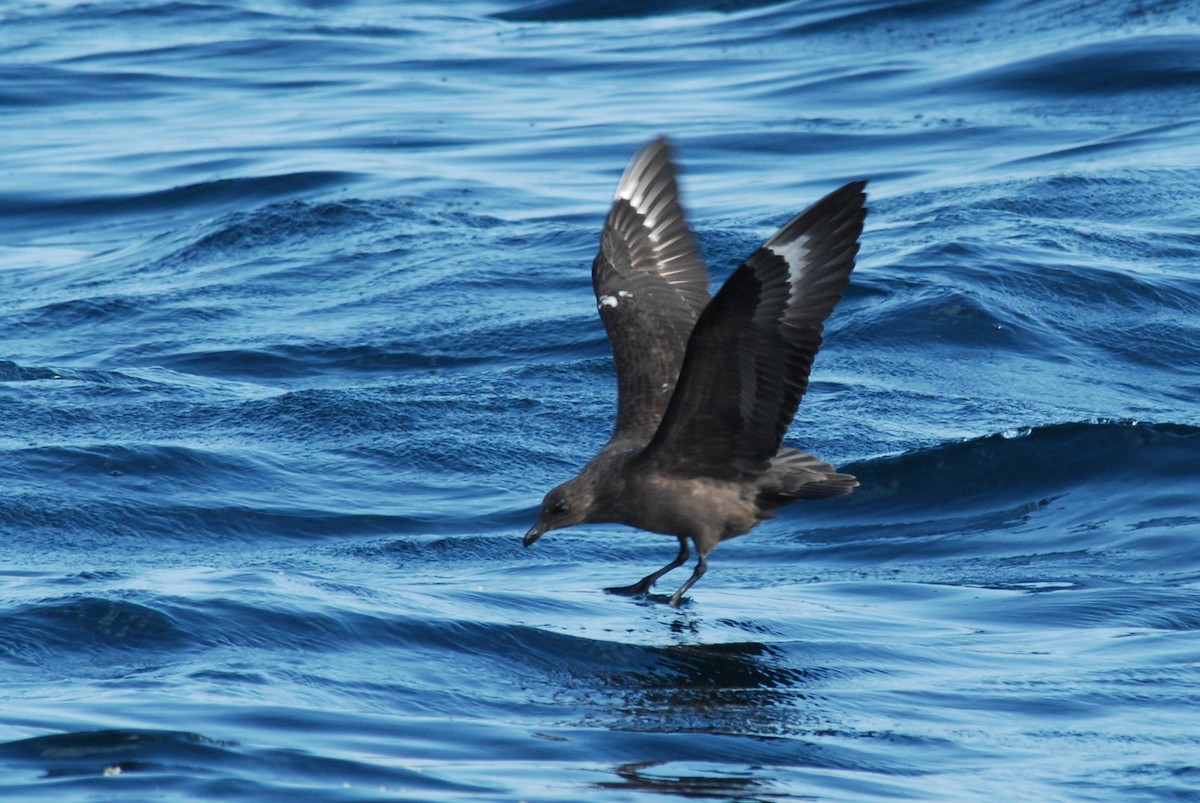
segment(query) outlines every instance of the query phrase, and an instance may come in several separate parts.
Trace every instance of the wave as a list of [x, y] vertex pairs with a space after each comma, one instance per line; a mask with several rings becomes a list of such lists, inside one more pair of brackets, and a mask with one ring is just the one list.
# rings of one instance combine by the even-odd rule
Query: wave
[[1192, 499], [1200, 476], [1200, 426], [1126, 422], [1081, 422], [1022, 429], [842, 466], [861, 480], [856, 492], [832, 503], [815, 502], [785, 514], [795, 522], [796, 538], [807, 544], [805, 560], [868, 567], [906, 566], [931, 582], [1006, 587], [1062, 578], [1069, 588], [1082, 576], [1092, 583], [1111, 576], [1116, 583], [1130, 569], [1185, 576], [1200, 570], [1200, 554], [1194, 548], [1194, 530], [1200, 522]]
[[1186, 425], [1096, 421], [1021, 428], [905, 454], [843, 466], [860, 478], [861, 487], [845, 499], [839, 517], [886, 520], [916, 513], [928, 517], [1011, 506], [1014, 500], [1038, 501], [1085, 489], [1100, 499], [1120, 488], [1138, 493], [1200, 477], [1200, 427]]
[[[360, 795], [371, 798], [398, 790], [428, 798], [449, 794], [479, 794], [483, 789], [475, 784], [445, 780], [436, 772], [425, 772], [401, 765], [386, 766], [381, 763], [311, 754], [302, 750], [252, 747], [228, 740], [213, 739], [194, 732], [122, 728], [49, 734], [0, 744], [0, 761], [11, 775], [6, 782], [6, 794], [45, 795], [48, 781], [52, 781], [57, 795], [77, 793], [83, 798], [97, 798], [97, 778], [106, 777], [122, 788], [119, 793], [109, 788], [105, 794], [154, 800], [166, 789], [193, 799], [271, 799], [284, 795], [293, 800], [328, 800]], [[34, 778], [21, 777], [31, 770], [38, 774]]]
[[787, 0], [641, 0], [546, 0], [524, 5], [512, 10], [497, 13], [492, 17], [515, 22], [552, 22], [623, 19], [706, 12], [730, 13], [782, 4]]
[[212, 214], [222, 210], [243, 208], [249, 203], [278, 200], [316, 191], [327, 190], [336, 185], [351, 185], [359, 178], [355, 173], [331, 171], [299, 171], [290, 173], [210, 180], [160, 190], [124, 195], [52, 198], [32, 193], [0, 194], [0, 215], [24, 225], [53, 223], [65, 219], [74, 221], [87, 220], [94, 226], [99, 219], [159, 215], [165, 211], [199, 210], [205, 214]]
[[1064, 97], [1073, 100], [1086, 95], [1104, 96], [1131, 93], [1160, 93], [1166, 90], [1183, 89], [1193, 94], [1200, 83], [1200, 68], [1195, 57], [1200, 48], [1200, 35], [1162, 35], [1131, 36], [1071, 47], [985, 69], [944, 84], [947, 89], [957, 86], [970, 91], [1014, 93], [1024, 98], [1037, 96]]
[[[0, 616], [0, 653], [14, 671], [81, 672], [106, 676], [186, 661], [186, 655], [209, 653], [205, 665], [222, 665], [221, 656], [239, 656], [256, 651], [302, 651], [332, 655], [396, 650], [454, 664], [446, 673], [470, 675], [474, 666], [505, 666], [491, 682], [499, 685], [523, 679], [553, 677], [570, 688], [589, 693], [600, 688], [684, 692], [697, 689], [766, 690], [817, 683], [824, 676], [820, 669], [797, 670], [780, 665], [776, 648], [754, 641], [664, 646], [628, 643], [510, 622], [502, 612], [506, 604], [567, 621], [583, 613], [578, 603], [547, 596], [494, 599], [476, 615], [502, 617], [502, 621], [478, 621], [439, 613], [446, 601], [416, 589], [404, 593], [405, 612], [382, 613], [352, 601], [372, 594], [367, 588], [347, 583], [338, 585], [300, 573], [290, 574], [284, 590], [272, 569], [186, 572], [189, 596], [168, 596], [121, 588], [126, 578], [95, 579], [82, 585], [89, 592], [43, 599], [9, 607]], [[446, 679], [430, 677], [418, 682], [432, 693], [451, 688]], [[322, 598], [339, 598], [337, 606], [313, 603]], [[270, 604], [256, 597], [270, 588]], [[98, 596], [107, 587], [111, 596]]]

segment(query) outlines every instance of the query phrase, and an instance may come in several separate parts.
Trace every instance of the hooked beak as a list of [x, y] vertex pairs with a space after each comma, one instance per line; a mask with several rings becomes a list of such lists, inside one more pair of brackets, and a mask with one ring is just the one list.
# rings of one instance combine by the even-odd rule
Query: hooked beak
[[523, 541], [523, 545], [527, 548], [537, 541], [546, 531], [539, 521], [525, 534]]

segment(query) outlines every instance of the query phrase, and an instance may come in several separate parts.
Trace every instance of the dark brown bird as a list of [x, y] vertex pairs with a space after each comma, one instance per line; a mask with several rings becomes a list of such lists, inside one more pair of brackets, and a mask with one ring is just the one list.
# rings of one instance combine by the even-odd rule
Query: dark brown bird
[[824, 322], [840, 299], [852, 271], [865, 215], [865, 180], [845, 185], [794, 218], [737, 268], [710, 302], [707, 275], [680, 205], [669, 143], [661, 137], [637, 152], [621, 177], [592, 268], [594, 292], [614, 356], [618, 390], [616, 425], [610, 440], [577, 476], [546, 494], [537, 521], [523, 538], [526, 548], [549, 531], [582, 523], [618, 523], [677, 537], [680, 551], [672, 562], [631, 585], [605, 589], [621, 595], [645, 595], [658, 579], [688, 560], [690, 540], [700, 556], [691, 576], [669, 600], [673, 606], [705, 572], [708, 554], [723, 540], [746, 533], [776, 509], [797, 500], [840, 496], [858, 486], [857, 480], [813, 456], [781, 444], [807, 386], [812, 363], [821, 343]]

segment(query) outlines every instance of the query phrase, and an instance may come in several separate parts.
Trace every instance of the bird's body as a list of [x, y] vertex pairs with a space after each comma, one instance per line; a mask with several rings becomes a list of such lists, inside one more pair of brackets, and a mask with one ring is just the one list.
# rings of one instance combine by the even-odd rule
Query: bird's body
[[575, 477], [547, 494], [536, 523], [524, 537], [527, 547], [549, 530], [587, 522], [613, 522], [677, 537], [681, 550], [674, 561], [630, 586], [607, 589], [613, 593], [644, 594], [662, 575], [687, 561], [691, 541], [700, 557], [692, 577], [670, 598], [673, 606], [705, 571], [707, 555], [720, 541], [746, 533], [779, 507], [799, 499], [837, 496], [853, 490], [857, 480], [814, 457], [780, 444], [806, 388], [825, 320], [839, 299], [853, 268], [865, 211], [864, 181], [844, 186], [789, 222], [736, 270], [710, 301], [707, 274], [684, 218], [666, 141], [660, 138], [640, 150], [623, 173], [592, 270], [597, 307], [612, 345], [618, 382], [617, 422], [611, 440]]
[[636, 455], [622, 451], [603, 451], [580, 472], [580, 477], [585, 484], [596, 478], [594, 493], [598, 509], [618, 512], [589, 516], [587, 521], [621, 523], [643, 530], [670, 535], [685, 533], [698, 539], [711, 550], [719, 541], [747, 532], [763, 518], [753, 488], [744, 483], [707, 477], [687, 477], [655, 471], [637, 461]]

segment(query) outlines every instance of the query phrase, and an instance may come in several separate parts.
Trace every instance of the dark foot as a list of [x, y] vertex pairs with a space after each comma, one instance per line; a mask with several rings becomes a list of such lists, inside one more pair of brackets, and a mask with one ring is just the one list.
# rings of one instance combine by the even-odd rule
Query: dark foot
[[706, 570], [706, 553], [701, 553], [698, 561], [693, 573], [687, 581], [670, 597], [669, 604], [673, 607], [679, 607], [683, 599], [683, 595], [689, 590], [692, 585], [702, 577]]
[[680, 549], [675, 559], [664, 567], [629, 586], [604, 588], [607, 593], [627, 596], [641, 596], [647, 594], [653, 585], [665, 574], [683, 564], [689, 556], [688, 543], [686, 537], [678, 536]]
[[607, 593], [625, 596], [640, 596], [646, 594], [654, 583], [647, 583], [644, 578], [643, 580], [631, 585], [622, 587], [610, 587], [603, 589]]

